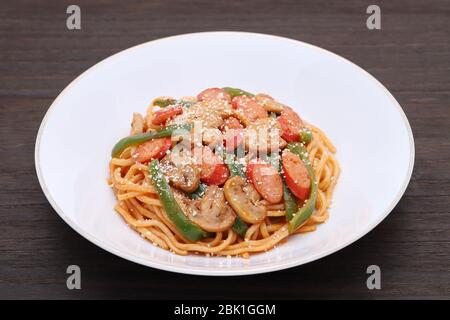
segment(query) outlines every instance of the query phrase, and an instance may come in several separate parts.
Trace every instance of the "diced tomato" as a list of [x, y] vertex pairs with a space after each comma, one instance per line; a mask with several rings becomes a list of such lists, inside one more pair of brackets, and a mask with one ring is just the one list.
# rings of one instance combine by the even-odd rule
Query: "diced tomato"
[[[222, 185], [228, 178], [230, 174], [229, 171], [228, 166], [223, 162], [221, 158], [216, 155], [210, 148], [206, 147], [202, 147], [201, 154], [201, 159], [197, 159], [197, 161], [200, 165], [200, 180], [209, 185]], [[198, 157], [197, 156], [197, 152], [194, 151], [194, 156]]]
[[250, 162], [247, 166], [247, 176], [257, 191], [264, 199], [273, 204], [281, 202], [283, 195], [283, 187], [282, 180], [279, 174], [275, 168], [270, 164], [259, 161], [255, 162]]
[[221, 127], [222, 132], [224, 132], [228, 130], [229, 129], [241, 129], [245, 128], [243, 126], [237, 118], [233, 117], [229, 117], [225, 119], [223, 124]]
[[244, 139], [244, 133], [243, 129], [230, 129], [226, 131], [225, 131], [223, 135], [223, 142], [225, 147], [228, 152], [231, 152], [242, 144]]
[[247, 96], [237, 96], [232, 99], [232, 105], [234, 109], [241, 110], [243, 114], [250, 122], [254, 122], [255, 120], [260, 119], [268, 118], [268, 113], [263, 106], [258, 103], [254, 98]]
[[138, 162], [144, 163], [149, 161], [153, 159], [160, 159], [165, 156], [168, 150], [171, 148], [172, 144], [171, 138], [160, 138], [151, 140], [150, 140], [139, 145], [134, 152], [132, 156]]
[[300, 129], [304, 126], [303, 122], [299, 116], [295, 111], [288, 107], [284, 107], [284, 108], [277, 120], [281, 128], [282, 132], [282, 138], [289, 142], [299, 141], [299, 133]]
[[308, 171], [304, 163], [298, 156], [291, 152], [287, 150], [285, 150], [282, 155], [282, 166], [286, 183], [289, 188], [296, 197], [303, 201], [307, 199], [309, 195], [310, 191], [311, 183]]
[[183, 107], [179, 105], [175, 105], [177, 106], [169, 107], [156, 111], [153, 116], [152, 123], [155, 125], [159, 125], [163, 124], [169, 119], [175, 116], [183, 113]]
[[231, 96], [224, 90], [220, 88], [208, 88], [197, 95], [197, 99], [198, 101], [219, 100], [225, 100], [229, 102], [231, 101]]

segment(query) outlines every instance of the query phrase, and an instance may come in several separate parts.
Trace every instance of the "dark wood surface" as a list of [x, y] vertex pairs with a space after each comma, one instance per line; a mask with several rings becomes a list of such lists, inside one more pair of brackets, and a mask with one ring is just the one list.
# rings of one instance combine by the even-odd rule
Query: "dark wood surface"
[[[450, 2], [446, 0], [422, 1], [376, 1], [382, 12], [382, 30], [371, 31], [366, 28], [366, 8], [372, 1], [211, 1], [201, 0], [179, 1], [29, 1], [16, 0], [0, 2], [0, 267], [0, 298], [181, 298], [450, 298], [450, 10]], [[337, 53], [361, 66], [381, 81], [399, 101], [408, 117], [414, 133], [416, 146], [416, 160], [412, 180], [402, 199], [389, 217], [362, 239], [333, 255], [303, 266], [268, 274], [235, 278], [213, 278], [175, 274], [144, 267], [124, 260], [102, 250], [81, 237], [61, 220], [46, 200], [37, 181], [34, 166], [34, 144], [39, 125], [48, 107], [61, 90], [84, 70], [112, 54], [134, 45], [169, 35], [210, 30], [240, 30], [280, 35], [312, 43]], [[82, 9], [82, 31], [66, 30], [66, 6], [77, 3]], [[77, 263], [82, 269], [82, 289], [69, 291], [66, 287], [66, 266]], [[382, 289], [369, 291], [366, 287], [366, 267], [372, 264], [380, 265], [382, 273]]]

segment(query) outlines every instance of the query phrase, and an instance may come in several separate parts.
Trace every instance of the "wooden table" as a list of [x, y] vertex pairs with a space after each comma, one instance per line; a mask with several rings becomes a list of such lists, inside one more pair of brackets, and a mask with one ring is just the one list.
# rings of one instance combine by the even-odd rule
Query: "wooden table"
[[[0, 2], [0, 186], [0, 298], [269, 298], [450, 298], [450, 2], [445, 0], [423, 1], [375, 1], [381, 8], [382, 30], [367, 30], [366, 23], [368, 1], [270, 1], [165, 1], [159, 0], [116, 2], [111, 0], [95, 1], [16, 1]], [[274, 273], [236, 278], [188, 276], [151, 269], [124, 260], [102, 250], [80, 236], [61, 220], [46, 200], [37, 181], [34, 165], [34, 144], [39, 125], [46, 111], [59, 92], [84, 70], [112, 54], [137, 44], [170, 35], [211, 30], [237, 30], [274, 34], [309, 42], [332, 51], [356, 63], [379, 79], [399, 101], [408, 117], [414, 132], [416, 148], [416, 159], [413, 177], [405, 195], [388, 218], [362, 239], [333, 255], [306, 265]], [[73, 3], [79, 4], [82, 14], [82, 30], [70, 32], [66, 27], [66, 7]], [[82, 269], [82, 290], [66, 289], [66, 266], [77, 263]], [[366, 267], [372, 264], [380, 265], [382, 273], [382, 290], [366, 289]]]

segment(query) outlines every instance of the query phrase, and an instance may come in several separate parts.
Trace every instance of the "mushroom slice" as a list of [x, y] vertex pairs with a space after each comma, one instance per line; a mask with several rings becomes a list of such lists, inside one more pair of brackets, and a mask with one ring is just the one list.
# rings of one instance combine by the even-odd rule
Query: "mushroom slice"
[[187, 108], [184, 109], [183, 113], [172, 118], [167, 121], [166, 125], [190, 123], [200, 122], [203, 128], [219, 128], [223, 124], [223, 120], [220, 113], [220, 109], [210, 106], [208, 103], [198, 102]]
[[183, 191], [190, 193], [194, 191], [198, 188], [200, 181], [200, 172], [199, 167], [192, 163], [182, 163], [182, 165], [177, 165], [170, 156], [167, 156], [161, 160], [161, 167], [163, 172], [173, 186]]
[[213, 108], [209, 108], [209, 104], [197, 103], [189, 108], [186, 112], [186, 117], [188, 122], [192, 122], [199, 121], [201, 122], [204, 128], [219, 128], [223, 124], [223, 120], [219, 112]]
[[254, 224], [259, 223], [264, 220], [267, 214], [266, 207], [260, 203], [261, 197], [251, 184], [249, 183], [243, 178], [239, 176], [235, 176], [228, 180], [227, 181], [224, 186], [225, 197], [231, 206], [239, 216], [242, 219], [246, 222]]
[[142, 133], [145, 131], [145, 124], [143, 116], [139, 113], [133, 113], [133, 116], [131, 126], [131, 130], [130, 134], [133, 135], [137, 134]]
[[279, 113], [284, 110], [285, 105], [277, 101], [270, 96], [269, 95], [260, 93], [255, 96], [255, 100], [261, 104], [267, 111], [272, 112]]
[[230, 229], [234, 223], [236, 216], [231, 207], [226, 203], [223, 190], [218, 187], [213, 185], [208, 187], [203, 197], [198, 200], [193, 200], [185, 199], [186, 209], [185, 213], [191, 221], [198, 225], [202, 229], [209, 232], [221, 232]]
[[287, 144], [285, 140], [281, 138], [281, 129], [276, 119], [269, 118], [265, 119], [259, 119], [247, 126], [244, 131], [244, 145], [246, 150], [253, 151], [257, 151], [260, 153], [277, 152], [285, 148]]
[[206, 110], [216, 112], [223, 118], [230, 117], [233, 113], [233, 109], [231, 105], [228, 101], [221, 99], [212, 99], [212, 100], [200, 102], [199, 104]]
[[212, 147], [216, 146], [222, 143], [223, 137], [222, 133], [219, 129], [213, 128], [205, 128], [202, 135], [202, 140], [204, 144], [209, 146]]

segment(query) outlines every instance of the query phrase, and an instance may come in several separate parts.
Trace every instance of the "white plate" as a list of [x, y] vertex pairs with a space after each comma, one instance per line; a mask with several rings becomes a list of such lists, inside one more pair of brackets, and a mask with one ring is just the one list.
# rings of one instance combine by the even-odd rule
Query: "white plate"
[[[79, 76], [54, 101], [42, 122], [37, 138], [35, 153], [36, 169], [42, 189], [54, 209], [70, 226], [87, 239], [108, 251], [129, 260], [151, 267], [183, 273], [209, 275], [240, 275], [267, 272], [296, 266], [321, 258], [348, 245], [367, 233], [385, 218], [398, 202], [407, 187], [412, 171], [414, 159], [414, 141], [408, 121], [400, 106], [388, 91], [372, 76], [354, 64], [330, 52], [302, 42], [269, 35], [235, 32], [210, 32], [176, 36], [150, 42], [128, 49], [102, 61]], [[312, 233], [290, 237], [287, 242], [266, 253], [255, 255], [249, 259], [194, 256], [179, 256], [154, 246], [130, 229], [113, 209], [115, 198], [106, 183], [111, 148], [119, 139], [128, 134], [131, 116], [134, 111], [144, 112], [152, 98], [162, 95], [178, 97], [195, 94], [206, 88], [228, 86], [239, 87], [252, 92], [266, 92], [295, 109], [303, 118], [324, 130], [338, 149], [337, 156], [343, 170], [335, 192], [329, 220]]]

